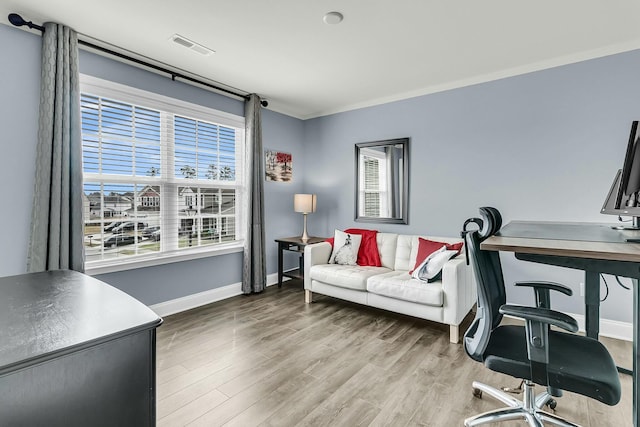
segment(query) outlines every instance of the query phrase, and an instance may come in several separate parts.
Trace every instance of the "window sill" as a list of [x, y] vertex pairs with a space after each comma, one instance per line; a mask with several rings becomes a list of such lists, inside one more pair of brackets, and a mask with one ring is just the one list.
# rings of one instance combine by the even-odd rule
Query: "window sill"
[[219, 245], [214, 248], [199, 248], [188, 251], [178, 251], [170, 253], [166, 253], [159, 256], [149, 257], [134, 257], [125, 260], [119, 259], [118, 260], [100, 261], [89, 263], [85, 266], [85, 273], [92, 276], [97, 275], [128, 270], [155, 266], [210, 257], [242, 252], [243, 250], [243, 241], [227, 244]]

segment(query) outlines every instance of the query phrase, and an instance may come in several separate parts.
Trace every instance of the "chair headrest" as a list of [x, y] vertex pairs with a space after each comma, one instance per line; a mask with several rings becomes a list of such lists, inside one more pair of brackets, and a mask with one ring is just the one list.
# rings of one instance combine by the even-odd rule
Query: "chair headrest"
[[495, 234], [500, 230], [502, 223], [502, 217], [500, 213], [496, 208], [490, 207], [480, 207], [479, 211], [481, 218], [470, 218], [465, 221], [461, 234], [461, 238], [465, 238], [466, 234], [474, 230], [469, 229], [470, 225], [474, 223], [477, 227], [478, 235], [480, 242]]
[[481, 240], [483, 240], [495, 234], [500, 230], [502, 223], [502, 217], [500, 213], [496, 208], [490, 207], [481, 207], [479, 209], [480, 215], [484, 218], [484, 222], [488, 226], [483, 228], [480, 234]]

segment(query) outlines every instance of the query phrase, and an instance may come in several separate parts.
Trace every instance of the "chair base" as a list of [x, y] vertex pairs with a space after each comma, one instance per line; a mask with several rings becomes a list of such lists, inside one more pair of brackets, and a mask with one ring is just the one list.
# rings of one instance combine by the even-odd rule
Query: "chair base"
[[527, 380], [524, 384], [524, 400], [521, 401], [497, 389], [478, 382], [473, 382], [473, 388], [489, 395], [507, 405], [507, 407], [486, 412], [466, 419], [464, 423], [465, 427], [473, 427], [491, 423], [495, 423], [510, 420], [524, 419], [529, 426], [538, 427], [543, 427], [544, 423], [564, 427], [580, 427], [578, 424], [572, 423], [560, 417], [540, 409], [545, 404], [549, 397], [546, 391], [537, 397], [534, 395], [534, 383]]
[[[557, 401], [553, 398], [562, 397], [563, 393], [562, 390], [548, 386], [546, 391], [541, 393], [536, 396], [535, 405], [538, 409], [542, 409], [546, 405], [550, 409], [554, 411], [557, 405]], [[523, 386], [526, 380], [522, 379], [519, 384], [517, 388], [507, 387], [501, 387], [501, 391], [512, 394], [522, 394], [524, 390]]]

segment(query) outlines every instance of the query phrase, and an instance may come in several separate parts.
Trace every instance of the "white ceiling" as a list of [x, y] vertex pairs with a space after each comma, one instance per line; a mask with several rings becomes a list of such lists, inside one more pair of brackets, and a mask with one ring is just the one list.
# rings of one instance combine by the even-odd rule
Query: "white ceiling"
[[[255, 92], [268, 99], [273, 110], [304, 119], [405, 98], [640, 48], [640, 1], [636, 0], [348, 0], [84, 0], [0, 0], [0, 11], [6, 19], [8, 13], [15, 12], [39, 25], [47, 20], [63, 23], [83, 34], [246, 92]], [[203, 56], [169, 41], [174, 32], [217, 51], [214, 55]], [[328, 11], [340, 11], [346, 17], [340, 25], [324, 25], [322, 17]]]

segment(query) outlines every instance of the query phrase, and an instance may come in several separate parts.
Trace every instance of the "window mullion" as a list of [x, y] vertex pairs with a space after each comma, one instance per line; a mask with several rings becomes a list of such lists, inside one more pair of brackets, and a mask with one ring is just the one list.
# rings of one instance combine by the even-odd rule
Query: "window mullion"
[[175, 149], [174, 144], [175, 138], [174, 115], [163, 111], [161, 116], [162, 142], [162, 175], [165, 179], [165, 183], [163, 191], [163, 196], [161, 200], [161, 209], [163, 221], [161, 228], [162, 251], [172, 251], [178, 248], [178, 220], [177, 203], [178, 195], [177, 186], [175, 183]]
[[[132, 173], [135, 177], [137, 169], [136, 163], [137, 161], [137, 149], [136, 126], [136, 115], [137, 107], [132, 105], [131, 126], [131, 134], [130, 138], [131, 146], [132, 168]], [[136, 247], [137, 249], [137, 244]]]
[[[235, 232], [236, 238], [240, 239], [244, 238], [244, 230], [247, 219], [248, 202], [250, 196], [247, 190], [247, 181], [244, 167], [247, 167], [246, 154], [247, 153], [245, 136], [243, 131], [238, 129], [235, 134], [235, 146], [236, 172], [235, 183], [237, 186], [235, 191], [236, 195]], [[237, 160], [242, 158], [242, 162]]]

